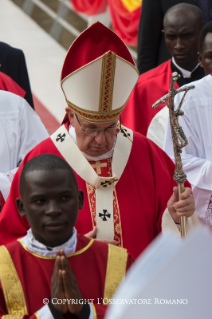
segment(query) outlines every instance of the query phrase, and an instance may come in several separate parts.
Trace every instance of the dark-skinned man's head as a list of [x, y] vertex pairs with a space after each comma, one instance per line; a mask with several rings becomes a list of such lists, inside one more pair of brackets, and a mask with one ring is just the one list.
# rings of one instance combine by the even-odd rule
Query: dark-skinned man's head
[[206, 75], [211, 74], [212, 72], [212, 22], [206, 24], [202, 30], [200, 34], [199, 43], [199, 54], [198, 52], [200, 64], [204, 69]]
[[26, 216], [31, 227], [35, 239], [47, 246], [52, 247], [60, 246], [70, 238], [78, 216], [78, 210], [83, 207], [83, 192], [78, 190], [77, 182], [74, 174], [70, 166], [61, 158], [51, 154], [44, 154], [33, 158], [28, 162], [27, 162], [22, 171], [19, 186], [21, 197], [16, 200], [17, 206], [19, 211], [22, 216]]
[[167, 47], [174, 58], [176, 63], [181, 67], [186, 70], [191, 71], [195, 68], [198, 62], [198, 50], [199, 38], [200, 32], [203, 26], [203, 16], [201, 10], [196, 6], [184, 3], [182, 3], [177, 5], [170, 8], [166, 13], [164, 17], [164, 28], [163, 32], [165, 37], [165, 40]]

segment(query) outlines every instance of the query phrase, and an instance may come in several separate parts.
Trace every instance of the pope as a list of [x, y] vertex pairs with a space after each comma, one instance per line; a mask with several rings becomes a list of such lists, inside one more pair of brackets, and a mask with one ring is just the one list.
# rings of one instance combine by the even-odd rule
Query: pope
[[61, 74], [61, 86], [67, 103], [66, 114], [61, 126], [52, 136], [41, 143], [26, 156], [13, 181], [11, 191], [0, 217], [0, 242], [4, 244], [25, 235], [29, 225], [27, 218], [19, 216], [15, 203], [15, 199], [20, 196], [18, 189], [20, 175], [24, 166], [31, 158], [44, 153], [50, 153], [64, 158], [73, 169], [80, 189], [84, 191], [85, 197], [84, 208], [80, 211], [76, 226], [79, 233], [126, 248], [135, 259], [161, 231], [162, 216], [166, 217], [179, 234], [178, 225], [181, 214], [190, 217], [194, 212], [194, 199], [188, 186], [178, 201], [177, 190], [173, 181], [174, 165], [167, 155], [153, 143], [140, 134], [132, 131], [121, 124], [121, 113], [139, 75], [128, 49], [122, 41], [114, 32], [98, 22], [87, 29], [77, 38], [68, 51], [63, 66]]

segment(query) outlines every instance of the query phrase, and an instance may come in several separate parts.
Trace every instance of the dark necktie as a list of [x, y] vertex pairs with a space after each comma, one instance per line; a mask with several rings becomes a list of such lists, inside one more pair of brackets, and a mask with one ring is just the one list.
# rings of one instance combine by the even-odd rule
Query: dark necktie
[[209, 1], [207, 0], [197, 0], [198, 5], [199, 7], [202, 11], [204, 19], [204, 23], [206, 24], [206, 23], [210, 22], [211, 18], [210, 12], [210, 8]]

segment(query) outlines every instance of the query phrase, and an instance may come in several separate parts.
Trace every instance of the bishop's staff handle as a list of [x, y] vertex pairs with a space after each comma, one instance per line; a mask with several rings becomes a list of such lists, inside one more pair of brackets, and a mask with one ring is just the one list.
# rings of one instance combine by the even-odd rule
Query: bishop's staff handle
[[[180, 221], [180, 226], [181, 238], [185, 238], [187, 234], [186, 229], [186, 218], [185, 216], [181, 216]], [[178, 197], [180, 197], [180, 195], [184, 192], [185, 188], [184, 187], [184, 183], [178, 183]]]
[[[172, 74], [169, 93], [168, 93], [152, 105], [153, 109], [154, 108], [162, 103], [166, 104], [169, 110], [169, 114], [171, 131], [172, 136], [174, 153], [175, 161], [175, 170], [173, 178], [178, 185], [178, 197], [185, 191], [184, 184], [186, 180], [186, 175], [183, 170], [181, 156], [182, 148], [188, 144], [187, 139], [178, 121], [178, 117], [184, 114], [181, 108], [184, 99], [186, 94], [189, 90], [194, 88], [194, 86], [187, 86], [177, 89], [174, 88], [176, 82], [180, 76], [177, 72], [173, 72]], [[182, 216], [180, 221], [180, 225], [181, 237], [184, 238], [186, 237], [186, 217]], [[176, 110], [174, 108], [174, 96], [181, 92], [185, 92]]]
[[[177, 114], [175, 114], [174, 109], [174, 96], [176, 95], [176, 91], [174, 87], [177, 80], [180, 76], [180, 75], [173, 71], [170, 84], [169, 99], [168, 107], [169, 109], [169, 114], [171, 130], [175, 160], [175, 165], [176, 165], [175, 169], [174, 178], [178, 185], [178, 201], [180, 197], [180, 196], [184, 191], [185, 190], [184, 185], [185, 179], [186, 181], [186, 176], [184, 172], [183, 171], [181, 157], [180, 152], [181, 154], [181, 149], [182, 145], [179, 145], [179, 135], [175, 132], [177, 132], [176, 128], [179, 127], [178, 118], [178, 116], [183, 114], [182, 111]], [[186, 217], [181, 215], [180, 220], [180, 226], [181, 238], [185, 238], [186, 236]], [[186, 137], [184, 137], [184, 143], [186, 146], [187, 142], [187, 141]], [[183, 141], [181, 140], [181, 144], [183, 144]]]

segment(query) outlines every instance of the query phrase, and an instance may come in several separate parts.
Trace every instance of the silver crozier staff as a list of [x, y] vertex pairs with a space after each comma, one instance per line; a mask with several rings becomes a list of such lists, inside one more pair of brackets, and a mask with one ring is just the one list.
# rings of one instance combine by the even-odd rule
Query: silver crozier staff
[[[183, 151], [181, 149], [187, 145], [188, 143], [187, 139], [181, 127], [178, 122], [178, 117], [183, 115], [185, 113], [181, 109], [182, 104], [186, 94], [190, 89], [194, 89], [194, 86], [186, 86], [182, 88], [176, 89], [174, 87], [176, 82], [180, 76], [177, 72], [173, 72], [172, 74], [169, 93], [164, 96], [152, 105], [153, 109], [162, 103], [165, 103], [169, 109], [169, 114], [171, 130], [173, 143], [174, 154], [175, 160], [175, 170], [173, 178], [178, 184], [178, 192], [179, 196], [184, 190], [184, 183], [186, 180], [186, 175], [183, 170], [181, 157], [180, 153]], [[184, 215], [181, 219], [180, 223], [181, 237], [184, 238], [186, 237], [186, 218]], [[175, 111], [174, 108], [174, 96], [181, 92], [185, 92], [181, 100], [179, 105]]]

